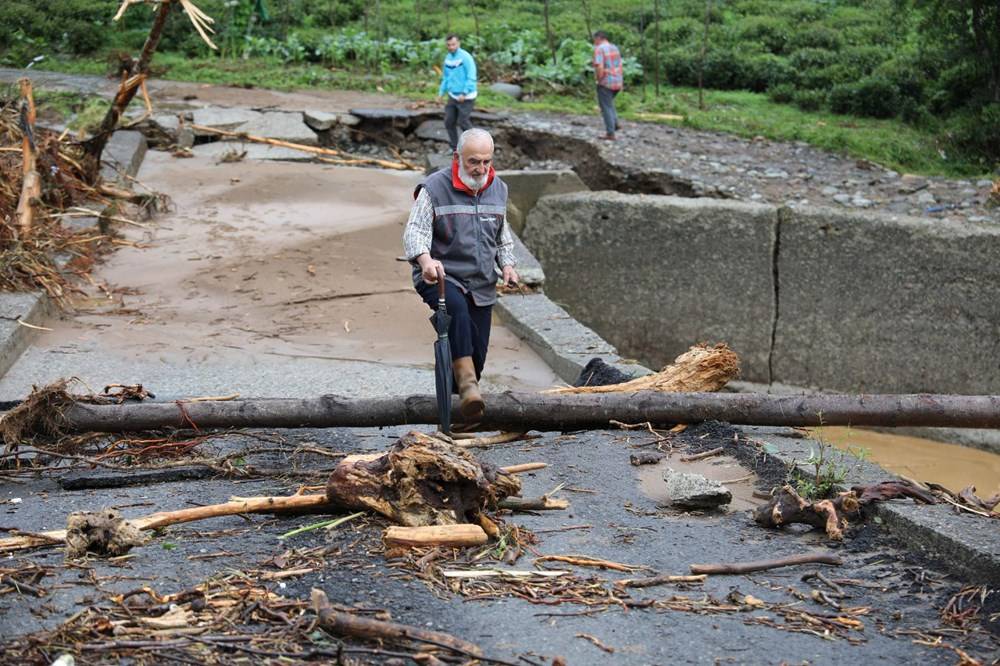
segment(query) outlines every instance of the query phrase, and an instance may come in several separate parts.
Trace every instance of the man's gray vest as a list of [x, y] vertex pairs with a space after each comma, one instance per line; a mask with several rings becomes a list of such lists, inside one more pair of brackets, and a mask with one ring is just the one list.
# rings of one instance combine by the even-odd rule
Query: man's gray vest
[[[433, 205], [433, 236], [430, 251], [431, 257], [442, 262], [448, 280], [472, 295], [475, 304], [480, 306], [491, 305], [496, 302], [498, 244], [506, 211], [507, 185], [495, 175], [490, 186], [475, 196], [453, 188], [451, 169], [442, 169], [428, 177], [417, 189], [425, 188]], [[413, 284], [418, 287], [422, 282], [420, 267], [415, 264], [413, 271]]]

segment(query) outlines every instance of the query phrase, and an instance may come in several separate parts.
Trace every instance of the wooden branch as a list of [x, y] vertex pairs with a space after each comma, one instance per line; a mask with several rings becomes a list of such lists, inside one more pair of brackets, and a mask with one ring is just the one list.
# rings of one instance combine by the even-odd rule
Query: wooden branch
[[498, 503], [498, 508], [514, 511], [557, 510], [563, 510], [568, 508], [570, 504], [568, 500], [559, 498], [552, 498], [544, 494], [543, 496], [536, 498], [507, 497]]
[[591, 567], [626, 572], [634, 572], [643, 569], [648, 569], [648, 567], [637, 565], [625, 564], [582, 555], [546, 555], [538, 557], [534, 561], [535, 564], [552, 561], [566, 563], [578, 566], [587, 567]]
[[802, 564], [821, 563], [819, 564], [841, 565], [842, 561], [837, 555], [827, 552], [821, 553], [808, 553], [771, 560], [755, 561], [743, 563], [729, 563], [695, 564], [690, 565], [691, 574], [723, 575], [728, 574], [742, 574]]
[[389, 526], [383, 533], [383, 542], [388, 546], [423, 547], [428, 546], [463, 547], [481, 545], [488, 542], [488, 536], [485, 530], [479, 525], [467, 524], [457, 524], [453, 525], [443, 525], [412, 527]]
[[519, 474], [546, 468], [549, 464], [542, 462], [533, 462], [531, 463], [524, 463], [500, 468], [500, 470], [509, 474]]
[[311, 593], [312, 607], [318, 618], [319, 625], [325, 630], [337, 636], [348, 636], [367, 640], [396, 642], [405, 641], [419, 641], [443, 647], [468, 656], [482, 657], [482, 650], [476, 645], [443, 632], [432, 631], [413, 626], [363, 617], [338, 611], [333, 608], [324, 592], [314, 588]]
[[337, 161], [330, 160], [331, 163], [356, 164], [373, 164], [385, 168], [397, 170], [408, 170], [412, 168], [402, 163], [379, 159], [360, 157], [329, 148], [305, 145], [286, 141], [225, 130], [197, 124], [190, 124], [187, 126], [194, 130], [246, 141], [287, 148], [315, 154], [343, 158]]
[[[130, 523], [140, 530], [149, 530], [171, 525], [195, 521], [215, 517], [251, 513], [278, 513], [286, 511], [316, 511], [330, 508], [325, 494], [287, 496], [234, 498], [227, 503], [189, 508], [176, 511], [159, 512], [130, 520]], [[56, 543], [62, 543], [66, 538], [67, 530], [56, 530], [34, 535], [24, 535], [0, 539], [0, 553]]]
[[[618, 394], [545, 395], [530, 393], [486, 394], [486, 408], [480, 428], [498, 430], [523, 430], [527, 427], [544, 431], [608, 428], [611, 420], [657, 424], [688, 423], [717, 420], [738, 424], [802, 426], [855, 425], [1000, 428], [1000, 396], [917, 395], [781, 395], [721, 393], [666, 393], [648, 391]], [[67, 431], [123, 432], [170, 428], [190, 428], [193, 422], [200, 428], [307, 427], [369, 427], [438, 422], [436, 398], [433, 394], [356, 399], [331, 396], [307, 399], [245, 399], [222, 402], [131, 403], [118, 405], [74, 404], [62, 409]], [[455, 405], [454, 424], [464, 420]]]
[[486, 448], [493, 445], [517, 441], [535, 439], [542, 437], [539, 434], [529, 435], [525, 432], [501, 432], [496, 435], [480, 437], [457, 438], [453, 436], [457, 445], [466, 448]]
[[706, 573], [696, 575], [659, 575], [650, 577], [627, 579], [622, 579], [615, 582], [615, 585], [621, 587], [646, 587], [657, 586], [665, 584], [688, 583], [697, 583], [704, 582], [707, 577]]
[[725, 447], [719, 447], [696, 454], [679, 457], [681, 462], [690, 462], [700, 460], [723, 453]]
[[34, 127], [36, 119], [36, 109], [34, 101], [31, 80], [22, 77], [19, 81], [23, 107], [22, 112], [22, 173], [23, 177], [21, 193], [16, 212], [17, 226], [21, 238], [27, 238], [32, 233], [34, 205], [41, 195], [41, 180], [37, 168], [37, 148], [34, 144]]

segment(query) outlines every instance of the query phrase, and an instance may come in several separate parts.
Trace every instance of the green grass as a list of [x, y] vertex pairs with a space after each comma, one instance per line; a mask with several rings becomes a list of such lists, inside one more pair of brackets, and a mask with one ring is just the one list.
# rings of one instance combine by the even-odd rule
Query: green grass
[[[748, 138], [760, 136], [777, 141], [803, 141], [818, 148], [854, 158], [867, 160], [901, 172], [958, 177], [980, 176], [981, 167], [947, 159], [941, 151], [939, 137], [931, 130], [919, 129], [896, 120], [880, 120], [820, 112], [807, 112], [790, 105], [773, 103], [764, 93], [705, 90], [706, 110], [699, 110], [697, 89], [662, 86], [659, 98], [648, 85], [645, 90], [633, 88], [618, 96], [620, 113], [625, 119], [667, 123], [701, 130], [725, 132]], [[375, 71], [332, 69], [310, 64], [292, 65], [269, 59], [227, 60], [211, 57], [193, 58], [167, 53], [157, 55], [154, 64], [158, 76], [174, 80], [283, 90], [304, 89], [336, 89], [385, 92], [413, 99], [434, 99], [438, 79], [434, 71]], [[558, 92], [537, 87], [529, 100], [521, 103], [483, 88], [477, 106], [500, 110], [530, 110], [597, 115], [596, 99], [587, 91]], [[107, 66], [103, 59], [46, 60], [44, 67], [72, 73], [104, 74]], [[656, 113], [684, 116], [682, 121], [655, 118]]]

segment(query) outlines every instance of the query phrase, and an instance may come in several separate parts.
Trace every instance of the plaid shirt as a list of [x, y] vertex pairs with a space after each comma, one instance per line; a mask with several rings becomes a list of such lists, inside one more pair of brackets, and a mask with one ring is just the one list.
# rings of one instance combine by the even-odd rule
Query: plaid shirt
[[623, 72], [621, 56], [618, 48], [609, 42], [604, 42], [595, 47], [593, 61], [594, 67], [602, 66], [602, 73], [597, 84], [612, 90], [621, 90], [623, 86]]
[[[433, 236], [433, 222], [434, 218], [433, 207], [430, 196], [422, 187], [412, 207], [403, 235], [404, 252], [408, 260], [413, 261], [418, 256], [424, 253], [429, 253]], [[513, 249], [513, 239], [505, 216], [501, 230], [501, 237], [498, 246], [498, 263], [501, 267], [516, 265]]]

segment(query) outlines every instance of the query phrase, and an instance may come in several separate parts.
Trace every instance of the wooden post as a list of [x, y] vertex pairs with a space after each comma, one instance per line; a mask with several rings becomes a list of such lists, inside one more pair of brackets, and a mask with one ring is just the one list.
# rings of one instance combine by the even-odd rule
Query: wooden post
[[548, 45], [551, 53], [552, 63], [554, 66], [557, 62], [556, 53], [556, 49], [554, 45], [553, 36], [550, 25], [549, 0], [543, 0], [543, 9], [544, 21]]
[[32, 84], [28, 78], [21, 78], [19, 82], [22, 99], [21, 113], [22, 149], [22, 171], [23, 177], [21, 193], [16, 212], [17, 225], [21, 239], [27, 238], [31, 234], [33, 222], [33, 213], [35, 201], [41, 196], [41, 183], [39, 174], [37, 170], [37, 147], [34, 140], [34, 126], [36, 118], [36, 110], [33, 98]]
[[660, 95], [660, 74], [661, 52], [660, 18], [659, 5], [659, 0], [654, 0], [654, 84], [655, 95], [658, 99]]
[[708, 36], [710, 20], [711, 4], [711, 0], [706, 0], [706, 7], [704, 19], [704, 30], [699, 61], [698, 78], [699, 104], [699, 110], [705, 110], [703, 91], [703, 75], [704, 65], [707, 49]]

